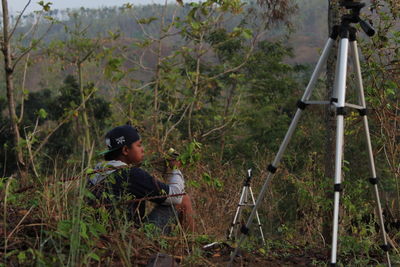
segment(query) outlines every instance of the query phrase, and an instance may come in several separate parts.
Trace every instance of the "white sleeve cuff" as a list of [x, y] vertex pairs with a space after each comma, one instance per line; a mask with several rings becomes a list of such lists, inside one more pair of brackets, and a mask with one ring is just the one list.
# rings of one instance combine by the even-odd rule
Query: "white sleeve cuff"
[[[170, 173], [170, 174], [167, 179], [168, 180], [167, 184], [169, 185], [169, 195], [181, 194], [184, 193], [184, 187], [185, 189], [184, 183], [184, 179], [182, 174], [180, 170], [176, 169]], [[163, 202], [166, 204], [170, 204], [168, 205], [175, 204], [181, 204], [182, 200], [182, 196], [179, 196], [175, 197], [169, 197]]]

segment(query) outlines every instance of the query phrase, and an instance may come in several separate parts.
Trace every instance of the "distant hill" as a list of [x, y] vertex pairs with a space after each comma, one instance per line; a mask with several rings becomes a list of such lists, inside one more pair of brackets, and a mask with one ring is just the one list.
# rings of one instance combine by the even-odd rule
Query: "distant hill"
[[[158, 34], [159, 30], [159, 21], [157, 20], [162, 12], [163, 6], [158, 4], [135, 6], [131, 8], [115, 7], [105, 7], [98, 9], [81, 8], [81, 9], [52, 10], [49, 15], [62, 22], [54, 25], [44, 39], [47, 42], [56, 39], [64, 40], [66, 36], [64, 29], [65, 26], [71, 26], [75, 23], [90, 26], [89, 37], [107, 36], [110, 32], [117, 33], [124, 37], [125, 41], [128, 39], [139, 39], [144, 38], [143, 29], [153, 36]], [[290, 18], [293, 25], [294, 32], [290, 34], [282, 27], [277, 26], [277, 28], [272, 30], [271, 35], [266, 37], [272, 39], [279, 39], [289, 35], [288, 44], [289, 46], [293, 47], [295, 56], [291, 61], [298, 63], [310, 63], [317, 60], [319, 48], [321, 48], [327, 38], [327, 5], [326, 1], [312, 0], [298, 0], [298, 12]], [[184, 17], [187, 13], [188, 7], [178, 7], [175, 5], [169, 5], [166, 12], [166, 23], [173, 21], [171, 16], [180, 17]], [[35, 21], [35, 14], [31, 13], [23, 17], [23, 26], [18, 30], [25, 33]], [[149, 25], [138, 25], [137, 20], [154, 17], [155, 21]], [[42, 25], [43, 32], [47, 25]]]

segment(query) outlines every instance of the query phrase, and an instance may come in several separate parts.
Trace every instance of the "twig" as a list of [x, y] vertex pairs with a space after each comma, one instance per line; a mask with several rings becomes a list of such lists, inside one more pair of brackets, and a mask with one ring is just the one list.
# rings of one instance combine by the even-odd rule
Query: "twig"
[[11, 177], [7, 182], [5, 188], [4, 200], [3, 209], [3, 216], [4, 234], [5, 239], [4, 246], [4, 253], [8, 252], [7, 251], [7, 247], [8, 243], [6, 224], [7, 206], [7, 200], [9, 191], [9, 187], [11, 183], [13, 178]]
[[19, 15], [15, 24], [14, 25], [14, 26], [10, 34], [5, 38], [10, 39], [11, 39], [18, 25], [20, 20], [28, 6], [30, 5], [31, 1], [32, 0], [29, 0]]
[[164, 146], [169, 135], [174, 128], [175, 130], [175, 128], [183, 119], [186, 113], [190, 106], [190, 103], [185, 109], [181, 116], [179, 120], [166, 131], [162, 145]]
[[34, 173], [37, 178], [39, 177], [38, 173], [35, 166], [33, 154], [32, 156], [32, 148], [33, 138], [35, 135], [36, 134], [39, 122], [39, 117], [37, 117], [35, 125], [35, 127], [32, 132], [32, 133], [27, 135], [26, 132], [26, 128], [24, 128], [25, 137], [27, 141], [27, 145], [29, 157], [31, 162]]
[[[37, 154], [43, 147], [48, 141], [50, 137], [54, 134], [55, 131], [65, 123], [71, 119], [72, 115], [67, 115], [51, 132], [47, 135], [39, 146], [34, 152], [33, 155], [34, 158]], [[80, 104], [74, 111], [78, 111], [79, 110], [82, 108], [84, 103], [86, 103], [94, 92], [94, 90], [90, 92], [90, 93], [85, 100], [85, 101]], [[73, 114], [72, 112], [71, 114]]]
[[35, 43], [32, 43], [30, 47], [25, 51], [20, 54], [14, 62], [13, 66], [12, 67], [13, 71], [16, 67], [16, 66], [21, 59], [26, 55], [31, 52], [34, 48], [36, 48], [38, 44], [42, 41], [47, 34], [49, 32], [53, 25], [53, 23], [47, 28], [46, 32], [42, 34], [43, 35], [39, 37]]
[[10, 233], [7, 237], [6, 242], [7, 242], [18, 228], [25, 219], [27, 217], [34, 207], [34, 205], [32, 205], [30, 209], [28, 211], [23, 217], [17, 225]]
[[133, 203], [138, 202], [155, 199], [166, 198], [182, 196], [186, 195], [186, 193], [180, 193], [182, 194], [165, 195], [149, 197], [147, 197], [136, 199], [125, 201], [117, 203], [103, 204], [98, 204], [93, 206], [94, 208], [105, 207], [110, 207], [118, 205], [125, 205]]

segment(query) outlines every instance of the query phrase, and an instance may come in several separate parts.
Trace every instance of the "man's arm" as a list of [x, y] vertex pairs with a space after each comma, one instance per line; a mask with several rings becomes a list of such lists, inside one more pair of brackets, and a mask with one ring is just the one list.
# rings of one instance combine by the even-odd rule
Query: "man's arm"
[[174, 197], [168, 198], [167, 195], [179, 194], [184, 193], [184, 183], [182, 175], [179, 170], [174, 170], [168, 178], [168, 185], [154, 178], [150, 174], [143, 170], [139, 168], [133, 168], [130, 172], [130, 193], [134, 195], [138, 198], [156, 196], [161, 196], [165, 195], [165, 198], [152, 199], [151, 201], [160, 204], [165, 203], [170, 205], [173, 204], [180, 204], [182, 201], [182, 197]]
[[[129, 173], [129, 192], [137, 198], [151, 197], [156, 196], [167, 196], [169, 193], [169, 187], [168, 185], [157, 180], [153, 178], [150, 174], [143, 170], [139, 168], [132, 168]], [[150, 201], [160, 204], [164, 202], [166, 198], [158, 198]]]

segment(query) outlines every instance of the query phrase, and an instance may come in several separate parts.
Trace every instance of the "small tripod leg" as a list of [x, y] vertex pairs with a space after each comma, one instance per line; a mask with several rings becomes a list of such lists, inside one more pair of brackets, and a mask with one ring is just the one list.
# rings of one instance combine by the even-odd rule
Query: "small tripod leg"
[[[262, 229], [262, 225], [260, 220], [258, 211], [256, 211], [256, 218], [258, 223], [259, 231], [260, 229], [260, 234], [262, 239], [263, 245], [266, 245], [264, 234]], [[249, 188], [252, 201], [252, 204], [255, 205], [255, 200], [253, 192], [250, 186]]]
[[[249, 185], [245, 186], [244, 185], [245, 190], [244, 192], [244, 196], [242, 205], [243, 207], [247, 207], [249, 205], [248, 203], [249, 189]], [[236, 240], [240, 233], [240, 232], [243, 222], [242, 220], [238, 220], [237, 224], [241, 225], [239, 226], [241, 227], [237, 227], [236, 230], [237, 231], [235, 235], [235, 238]], [[243, 213], [243, 209], [242, 208], [241, 213]]]
[[246, 194], [246, 192], [247, 190], [245, 185], [242, 190], [242, 191], [235, 215], [230, 227], [227, 238], [228, 240], [232, 239], [232, 237], [235, 225], [240, 221], [241, 212], [242, 208], [244, 205]]
[[383, 244], [381, 247], [385, 252], [388, 266], [392, 266], [391, 265], [388, 249], [389, 251], [389, 246], [387, 240], [386, 231], [385, 231], [383, 215], [382, 210], [378, 188], [377, 182], [377, 178], [371, 142], [368, 122], [366, 104], [364, 94], [364, 90], [363, 85], [357, 45], [355, 38], [350, 43], [352, 49], [353, 55], [354, 66], [356, 74], [356, 83], [359, 90], [359, 104], [364, 108], [361, 110], [359, 110], [360, 114], [363, 118], [363, 123], [365, 131], [366, 140], [369, 159], [369, 164], [371, 175], [370, 181], [373, 186], [375, 195], [375, 199], [379, 216], [380, 228], [382, 236]]

